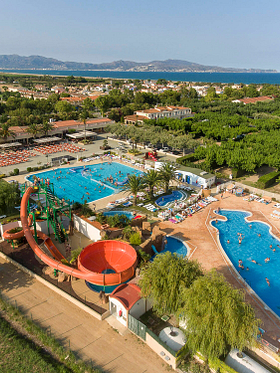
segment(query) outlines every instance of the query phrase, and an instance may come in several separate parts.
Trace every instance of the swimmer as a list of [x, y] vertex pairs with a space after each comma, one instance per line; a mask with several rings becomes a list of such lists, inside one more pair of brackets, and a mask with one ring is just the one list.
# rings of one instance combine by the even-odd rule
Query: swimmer
[[239, 246], [242, 242], [242, 238], [239, 238], [238, 242], [239, 240]]
[[269, 287], [270, 287], [270, 282], [268, 278], [266, 277], [265, 279]]
[[84, 187], [84, 189], [87, 189], [87, 187]]
[[102, 188], [105, 190], [106, 188], [107, 187]]
[[228, 239], [227, 241], [228, 245], [230, 242]]
[[101, 193], [101, 190], [99, 190], [99, 193]]
[[246, 271], [249, 271], [249, 267], [248, 268], [247, 266]]
[[272, 248], [272, 244], [268, 247], [270, 247], [271, 250]]
[[96, 191], [98, 189], [95, 188], [94, 190]]
[[256, 264], [259, 264], [256, 262], [257, 261], [253, 259], [250, 261]]
[[243, 261], [240, 259], [238, 260], [239, 266], [240, 268], [243, 264]]
[[261, 235], [262, 234], [258, 233], [258, 237], [261, 237]]
[[268, 257], [264, 260], [266, 264], [268, 262], [270, 261], [270, 258]]
[[252, 228], [252, 225], [249, 225], [249, 228]]

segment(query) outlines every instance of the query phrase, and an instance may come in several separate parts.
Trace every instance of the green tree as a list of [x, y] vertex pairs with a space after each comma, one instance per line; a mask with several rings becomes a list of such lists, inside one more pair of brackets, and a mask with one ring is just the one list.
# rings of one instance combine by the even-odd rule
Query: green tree
[[176, 167], [175, 167], [169, 163], [165, 162], [167, 163], [162, 163], [162, 164], [158, 171], [160, 176], [161, 181], [164, 187], [165, 192], [168, 192], [169, 188], [170, 182], [177, 179], [177, 175], [175, 171], [176, 171]]
[[61, 114], [69, 113], [73, 111], [74, 109], [74, 108], [71, 104], [66, 101], [58, 101], [55, 105], [55, 110]]
[[33, 136], [35, 139], [37, 136], [41, 131], [41, 129], [39, 125], [35, 123], [30, 124], [26, 130], [26, 132], [27, 132]]
[[49, 132], [53, 130], [54, 127], [52, 123], [48, 121], [43, 121], [45, 122], [41, 125], [41, 129], [40, 127], [42, 133], [46, 136], [47, 136]]
[[105, 96], [100, 96], [95, 100], [95, 104], [100, 110], [102, 114], [103, 117], [104, 115], [104, 114], [110, 107], [110, 100], [108, 96], [107, 95]]
[[89, 116], [89, 115], [88, 111], [84, 110], [79, 114], [79, 119], [83, 122], [84, 126], [85, 142], [86, 140], [86, 126], [87, 120]]
[[141, 273], [140, 285], [143, 296], [152, 300], [153, 304], [153, 309], [160, 314], [167, 313], [174, 314], [184, 306], [185, 300], [183, 296], [185, 289], [190, 287], [194, 280], [203, 274], [200, 266], [198, 262], [185, 260], [184, 258], [167, 251], [167, 252], [156, 256], [153, 262], [148, 263], [148, 264]]
[[19, 205], [20, 201], [20, 192], [18, 183], [7, 183], [6, 181], [2, 180], [0, 182], [0, 213], [1, 215], [6, 214], [13, 212], [15, 206]]
[[14, 138], [16, 136], [14, 132], [10, 129], [10, 126], [8, 122], [4, 122], [6, 123], [2, 123], [0, 129], [0, 137], [4, 139], [4, 141], [6, 141], [8, 137], [12, 137]]
[[128, 182], [127, 183], [123, 188], [123, 190], [133, 194], [134, 198], [134, 206], [136, 205], [137, 201], [137, 194], [144, 189], [144, 187], [143, 178], [142, 178], [139, 176], [134, 175], [130, 175], [128, 178]]
[[185, 320], [187, 327], [185, 332], [188, 340], [188, 347], [193, 351], [199, 351], [206, 356], [211, 358], [223, 355], [228, 351], [228, 347], [236, 348], [241, 351], [246, 347], [253, 346], [258, 330], [259, 321], [255, 317], [254, 309], [244, 300], [245, 297], [243, 292], [234, 288], [226, 281], [222, 275], [217, 273], [216, 270], [212, 270], [204, 276], [197, 279], [190, 288], [185, 290], [183, 297], [185, 301], [184, 306], [177, 311], [180, 318]]
[[145, 185], [149, 190], [149, 195], [151, 199], [153, 198], [154, 194], [153, 195], [154, 189], [159, 183], [160, 181], [160, 176], [159, 172], [153, 169], [150, 169], [145, 175], [143, 179], [143, 182]]

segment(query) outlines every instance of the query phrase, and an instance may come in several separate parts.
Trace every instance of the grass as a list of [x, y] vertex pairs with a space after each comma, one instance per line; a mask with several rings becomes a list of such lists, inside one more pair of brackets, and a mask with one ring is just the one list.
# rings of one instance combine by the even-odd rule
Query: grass
[[62, 347], [57, 340], [48, 333], [43, 330], [32, 321], [23, 316], [19, 310], [10, 305], [1, 298], [0, 299], [0, 352], [1, 356], [0, 363], [0, 369], [1, 373], [20, 372], [24, 373], [35, 372], [50, 373], [54, 372], [63, 373], [101, 373], [101, 371], [90, 367], [80, 360], [78, 361], [72, 352]]

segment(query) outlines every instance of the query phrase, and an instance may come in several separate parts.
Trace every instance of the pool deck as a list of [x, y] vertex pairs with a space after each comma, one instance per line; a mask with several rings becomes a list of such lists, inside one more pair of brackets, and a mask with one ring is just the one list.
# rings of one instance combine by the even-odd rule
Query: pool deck
[[210, 223], [212, 218], [222, 218], [216, 215], [214, 211], [219, 207], [222, 209], [241, 210], [251, 212], [252, 216], [248, 217], [248, 221], [258, 220], [269, 224], [272, 228], [272, 233], [280, 239], [280, 220], [271, 217], [270, 215], [275, 208], [273, 202], [268, 205], [254, 201], [250, 202], [246, 201], [241, 197], [237, 197], [231, 193], [225, 192], [221, 200], [221, 195], [215, 196], [218, 200], [193, 215], [193, 216], [178, 224], [173, 224], [169, 222], [160, 222], [160, 228], [168, 234], [176, 236], [186, 242], [190, 249], [189, 259], [198, 260], [206, 271], [216, 267], [218, 272], [222, 273], [230, 284], [237, 288], [246, 290], [245, 298], [254, 307], [257, 318], [261, 319], [262, 323], [261, 327], [266, 331], [264, 338], [280, 349], [280, 344], [278, 340], [280, 337], [280, 318], [276, 317], [270, 310], [266, 309], [255, 294], [251, 292], [226, 257], [221, 247], [217, 238], [217, 231]]

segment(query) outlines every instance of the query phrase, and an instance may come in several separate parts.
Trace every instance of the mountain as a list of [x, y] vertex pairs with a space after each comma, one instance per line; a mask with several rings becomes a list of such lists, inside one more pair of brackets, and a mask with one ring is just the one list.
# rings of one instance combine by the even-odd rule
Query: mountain
[[276, 70], [248, 69], [226, 68], [215, 66], [207, 66], [191, 62], [180, 60], [174, 60], [170, 59], [163, 61], [155, 61], [144, 63], [129, 61], [124, 61], [120, 60], [109, 63], [94, 64], [90, 63], [68, 62], [60, 61], [56, 59], [39, 56], [32, 56], [26, 57], [15, 55], [0, 55], [0, 69], [29, 69], [40, 70], [72, 70], [115, 71], [132, 71], [145, 72], [149, 71], [154, 72], [223, 72], [227, 73], [232, 72], [242, 73], [240, 72], [253, 73], [276, 73]]

